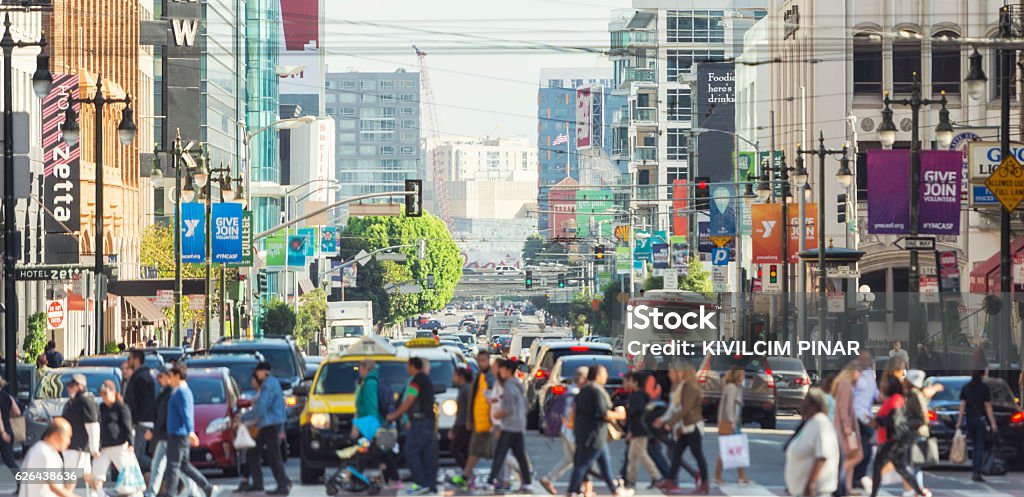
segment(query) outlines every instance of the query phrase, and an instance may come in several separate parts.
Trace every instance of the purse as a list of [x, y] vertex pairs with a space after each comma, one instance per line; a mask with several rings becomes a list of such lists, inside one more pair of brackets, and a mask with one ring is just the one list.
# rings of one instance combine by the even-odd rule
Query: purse
[[928, 465], [936, 465], [939, 461], [939, 449], [937, 439], [933, 437], [928, 438], [917, 438], [911, 446], [911, 461], [915, 466]]
[[24, 416], [10, 417], [11, 428], [13, 435], [13, 443], [24, 443], [26, 436], [26, 428]]

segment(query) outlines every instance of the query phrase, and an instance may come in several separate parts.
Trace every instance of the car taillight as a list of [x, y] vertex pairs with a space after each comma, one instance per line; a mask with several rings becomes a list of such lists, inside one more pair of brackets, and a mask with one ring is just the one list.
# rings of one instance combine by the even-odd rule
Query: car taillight
[[538, 369], [533, 376], [537, 379], [546, 379], [550, 373], [546, 370], [542, 369]]
[[700, 384], [704, 384], [706, 381], [707, 370], [702, 370], [697, 372], [697, 377]]
[[797, 385], [810, 385], [810, 381], [808, 377], [799, 377], [794, 380], [794, 384]]
[[772, 375], [770, 370], [767, 370], [767, 375], [766, 382], [767, 388], [774, 389], [776, 386], [775, 378]]
[[556, 385], [551, 388], [551, 393], [557, 395], [561, 395], [565, 393], [566, 391], [566, 387], [562, 385]]
[[580, 352], [589, 351], [589, 347], [585, 346], [570, 346], [570, 351], [576, 352]]
[[1024, 412], [1015, 412], [1015, 413], [1011, 415], [1011, 423], [1015, 424], [1019, 423], [1024, 422]]
[[515, 356], [511, 356], [510, 359], [511, 361], [515, 362], [517, 361], [517, 357]]
[[933, 410], [929, 410], [927, 414], [927, 416], [929, 424], [937, 424], [938, 422], [937, 414]]

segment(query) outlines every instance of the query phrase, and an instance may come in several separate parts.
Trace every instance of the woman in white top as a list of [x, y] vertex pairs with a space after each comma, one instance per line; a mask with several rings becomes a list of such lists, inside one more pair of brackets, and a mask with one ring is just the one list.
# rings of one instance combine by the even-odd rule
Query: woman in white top
[[[742, 384], [745, 377], [744, 368], [733, 365], [722, 378], [723, 384], [722, 396], [719, 403], [717, 418], [719, 436], [724, 436], [738, 434], [742, 423], [743, 393]], [[718, 485], [724, 484], [722, 477], [722, 460], [720, 456], [716, 461], [716, 465], [713, 482]], [[738, 468], [738, 484], [750, 484], [746, 474], [745, 468]]]
[[785, 453], [785, 482], [790, 495], [805, 497], [822, 497], [831, 496], [838, 487], [839, 446], [834, 427], [827, 417], [827, 402], [823, 392], [817, 388], [811, 388], [807, 394], [800, 409], [803, 420], [798, 430], [786, 444]]

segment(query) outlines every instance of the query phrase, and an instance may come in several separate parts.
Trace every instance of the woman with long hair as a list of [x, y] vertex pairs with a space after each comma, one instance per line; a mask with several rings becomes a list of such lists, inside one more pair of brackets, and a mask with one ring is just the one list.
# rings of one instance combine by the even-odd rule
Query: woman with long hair
[[853, 495], [853, 484], [854, 468], [863, 460], [864, 454], [860, 439], [859, 424], [853, 407], [853, 391], [861, 373], [859, 365], [853, 362], [844, 367], [839, 373], [833, 382], [831, 392], [835, 402], [834, 424], [842, 456], [841, 471], [842, 484], [846, 495]]
[[709, 493], [708, 470], [702, 447], [703, 415], [702, 411], [703, 399], [703, 390], [699, 383], [694, 367], [688, 361], [675, 364], [673, 371], [677, 384], [672, 394], [670, 411], [654, 422], [655, 428], [662, 428], [672, 431], [676, 434], [676, 439], [672, 452], [670, 471], [658, 486], [671, 492], [679, 490], [676, 481], [679, 470], [683, 466], [682, 459], [684, 451], [689, 448], [697, 462], [699, 470], [699, 477], [694, 493]]
[[[737, 366], [732, 366], [726, 373], [722, 379], [723, 383], [722, 396], [719, 403], [717, 419], [718, 431], [719, 436], [725, 436], [739, 434], [742, 424], [743, 394], [742, 386], [745, 376], [744, 368]], [[722, 477], [722, 460], [720, 456], [716, 461], [716, 466], [713, 481], [719, 485], [724, 484]], [[750, 480], [747, 477], [745, 468], [738, 468], [738, 484], [749, 484]]]
[[912, 487], [915, 495], [930, 497], [932, 492], [923, 489], [918, 485], [908, 461], [908, 446], [911, 436], [906, 416], [902, 382], [896, 375], [888, 375], [883, 377], [881, 385], [885, 399], [872, 424], [877, 428], [877, 438], [879, 446], [873, 462], [873, 477], [871, 481], [862, 480], [863, 487], [871, 489], [870, 497], [876, 497], [881, 486], [883, 467], [890, 462], [904, 481]]

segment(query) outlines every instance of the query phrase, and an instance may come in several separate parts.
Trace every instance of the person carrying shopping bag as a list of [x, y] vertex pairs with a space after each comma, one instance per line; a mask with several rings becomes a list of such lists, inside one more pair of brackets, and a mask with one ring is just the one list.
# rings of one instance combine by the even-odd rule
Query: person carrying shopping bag
[[130, 409], [122, 400], [115, 383], [107, 379], [100, 387], [99, 392], [101, 401], [100, 408], [100, 447], [99, 456], [93, 462], [93, 488], [99, 492], [102, 488], [111, 465], [115, 466], [119, 474], [116, 490], [119, 495], [128, 495], [142, 492], [146, 486], [132, 446], [133, 434], [133, 424]]
[[[722, 395], [718, 408], [718, 433], [720, 437], [739, 434], [742, 423], [743, 395], [742, 384], [745, 377], [744, 368], [737, 366], [733, 366], [728, 370], [723, 379], [723, 386]], [[722, 458], [717, 458], [713, 482], [719, 486], [725, 483], [722, 478], [723, 463]], [[737, 483], [749, 485], [750, 481], [747, 477], [745, 467], [737, 467], [738, 477]]]

